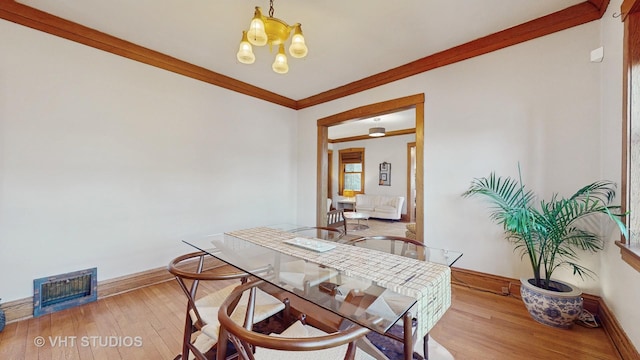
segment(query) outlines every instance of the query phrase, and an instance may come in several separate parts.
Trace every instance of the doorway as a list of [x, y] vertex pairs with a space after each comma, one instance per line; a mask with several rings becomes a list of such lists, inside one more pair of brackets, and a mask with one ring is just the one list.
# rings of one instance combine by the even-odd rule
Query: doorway
[[317, 137], [317, 202], [316, 223], [321, 226], [326, 224], [328, 189], [328, 128], [332, 126], [409, 109], [415, 109], [415, 134], [416, 138], [415, 147], [415, 210], [416, 236], [419, 241], [423, 241], [424, 207], [423, 193], [424, 189], [423, 174], [424, 163], [423, 158], [424, 140], [424, 93], [367, 105], [353, 109], [317, 120], [317, 126], [318, 130]]
[[[332, 150], [328, 150], [328, 180], [327, 193], [329, 194], [333, 193], [332, 185], [332, 181], [331, 180], [333, 176], [333, 152]], [[331, 208], [332, 207], [336, 207], [336, 204], [331, 204], [333, 205], [327, 205], [330, 207], [326, 210], [330, 212]], [[329, 204], [329, 202], [326, 203]]]
[[407, 215], [409, 222], [416, 222], [416, 164], [416, 142], [412, 142], [407, 144], [407, 197], [406, 195], [407, 202]]

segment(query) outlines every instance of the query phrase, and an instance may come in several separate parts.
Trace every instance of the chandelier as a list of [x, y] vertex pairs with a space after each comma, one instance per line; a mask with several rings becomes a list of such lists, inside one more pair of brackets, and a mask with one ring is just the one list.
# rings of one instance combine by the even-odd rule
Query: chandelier
[[238, 61], [245, 64], [251, 64], [255, 62], [255, 56], [252, 49], [252, 45], [259, 46], [263, 46], [269, 44], [271, 50], [276, 45], [278, 49], [272, 68], [276, 73], [283, 74], [287, 73], [289, 69], [287, 59], [284, 48], [284, 44], [289, 38], [291, 32], [293, 29], [293, 34], [289, 48], [289, 54], [295, 58], [302, 58], [306, 56], [308, 51], [302, 31], [300, 22], [290, 26], [283, 21], [273, 17], [274, 11], [273, 4], [273, 0], [270, 1], [269, 17], [262, 16], [261, 8], [256, 6], [254, 16], [248, 30], [243, 32], [242, 38], [237, 55]]

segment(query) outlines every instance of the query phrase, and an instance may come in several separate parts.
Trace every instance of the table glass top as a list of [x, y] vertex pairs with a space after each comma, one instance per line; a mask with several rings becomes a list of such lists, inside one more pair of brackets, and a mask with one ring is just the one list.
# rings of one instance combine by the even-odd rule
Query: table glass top
[[[414, 275], [406, 275], [393, 269], [386, 269], [388, 275], [397, 279], [395, 285], [373, 281], [366, 272], [338, 270], [330, 264], [342, 265], [342, 261], [323, 263], [316, 261], [315, 257], [321, 258], [359, 247], [375, 252], [380, 251], [397, 259], [405, 258], [409, 261], [421, 261], [450, 266], [462, 256], [462, 252], [426, 247], [418, 243], [372, 237], [364, 238], [360, 235], [344, 234], [330, 229], [289, 224], [278, 224], [263, 228], [279, 239], [268, 239], [277, 246], [265, 246], [238, 235], [242, 231], [207, 236], [183, 241], [188, 244], [240, 269], [354, 322], [380, 333], [385, 332], [416, 304], [416, 297], [397, 292], [406, 283], [413, 279]], [[356, 263], [355, 268], [361, 269], [370, 259], [379, 257], [370, 254], [359, 260], [354, 259], [361, 255], [350, 250], [352, 254], [346, 258]], [[288, 234], [282, 239], [278, 234]], [[387, 260], [379, 266], [387, 266]]]
[[[342, 317], [380, 333], [384, 333], [404, 315], [416, 302], [415, 298], [397, 293], [370, 280], [355, 276], [348, 276], [344, 272], [277, 251], [228, 234], [218, 234], [194, 241], [183, 241], [186, 243], [246, 272], [337, 314]], [[337, 242], [322, 241], [336, 247]], [[310, 239], [299, 237], [299, 241], [307, 241]]]
[[[451, 266], [462, 257], [463, 253], [458, 251], [411, 244], [406, 246], [404, 255], [402, 249], [404, 245], [402, 241], [393, 241], [386, 239], [378, 239], [374, 236], [370, 237], [363, 237], [362, 235], [350, 233], [339, 235], [337, 232], [315, 227], [309, 227], [292, 224], [278, 224], [267, 226], [271, 228], [297, 233], [305, 237], [310, 237], [350, 244], [382, 251], [422, 260], [434, 262], [440, 264]], [[356, 241], [364, 238], [366, 241]]]
[[405, 241], [392, 237], [386, 237], [365, 237], [341, 239], [340, 241], [356, 246], [377, 250], [389, 253], [420, 260], [433, 262], [444, 265], [451, 266], [462, 257], [463, 253], [458, 251], [428, 247], [423, 245]]

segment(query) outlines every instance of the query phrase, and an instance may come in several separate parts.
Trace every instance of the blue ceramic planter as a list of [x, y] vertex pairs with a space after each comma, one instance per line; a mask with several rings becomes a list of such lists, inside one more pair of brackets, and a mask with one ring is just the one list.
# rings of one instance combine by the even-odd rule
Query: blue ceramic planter
[[581, 313], [583, 309], [583, 300], [581, 290], [567, 283], [556, 280], [551, 280], [551, 285], [558, 289], [559, 291], [546, 290], [532, 285], [536, 280], [521, 278], [521, 296], [524, 303], [533, 319], [543, 324], [554, 327], [567, 329], [571, 327], [573, 323]]
[[6, 318], [5, 313], [3, 309], [0, 309], [0, 332], [3, 331], [4, 328], [6, 323]]

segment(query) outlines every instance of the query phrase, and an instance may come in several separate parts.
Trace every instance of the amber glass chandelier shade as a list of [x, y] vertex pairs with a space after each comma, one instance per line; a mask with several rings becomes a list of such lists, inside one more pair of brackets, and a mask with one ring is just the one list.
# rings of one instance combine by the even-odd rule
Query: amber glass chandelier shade
[[308, 52], [308, 49], [305, 43], [304, 37], [302, 33], [301, 26], [300, 24], [296, 24], [294, 30], [294, 34], [292, 38], [290, 47], [289, 48], [289, 52], [293, 57], [298, 58], [302, 58], [306, 56]]
[[252, 47], [247, 38], [247, 32], [243, 31], [242, 39], [237, 54], [237, 58], [239, 62], [246, 64], [251, 64], [255, 62], [255, 56], [252, 50]]
[[263, 18], [260, 7], [256, 7], [255, 10], [254, 17], [252, 20], [247, 33], [248, 37], [248, 41], [252, 44], [256, 46], [263, 46], [267, 44], [268, 40], [268, 36], [266, 32]]
[[272, 66], [273, 71], [280, 74], [286, 74], [289, 70], [287, 58], [284, 49], [284, 45], [280, 44], [278, 53]]

